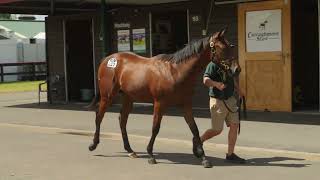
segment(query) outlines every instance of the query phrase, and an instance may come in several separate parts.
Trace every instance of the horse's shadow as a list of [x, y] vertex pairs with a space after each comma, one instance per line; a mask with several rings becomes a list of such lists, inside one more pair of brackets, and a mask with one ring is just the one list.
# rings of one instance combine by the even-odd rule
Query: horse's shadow
[[[207, 156], [208, 160], [214, 165], [212, 166], [262, 166], [283, 167], [298, 168], [307, 167], [311, 165], [312, 164], [300, 163], [281, 163], [279, 162], [286, 161], [304, 161], [305, 159], [294, 158], [286, 157], [279, 157], [259, 158], [255, 158], [247, 159], [247, 163], [245, 164], [237, 164], [226, 162], [225, 163], [225, 159], [215, 157], [211, 157]], [[159, 164], [175, 164], [196, 165], [200, 165], [201, 163], [199, 159], [195, 158], [192, 154], [182, 153], [165, 153], [157, 152], [159, 153], [154, 153], [156, 159]], [[121, 152], [118, 154], [110, 156], [106, 155], [96, 155], [94, 156], [103, 157], [120, 157], [129, 158], [125, 152]], [[146, 153], [138, 152], [139, 158], [148, 159], [149, 157]]]

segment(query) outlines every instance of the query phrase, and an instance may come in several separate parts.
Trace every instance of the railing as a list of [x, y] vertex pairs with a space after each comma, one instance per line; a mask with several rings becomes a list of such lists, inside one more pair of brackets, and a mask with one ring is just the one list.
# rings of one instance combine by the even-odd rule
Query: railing
[[[36, 66], [45, 65], [46, 65], [46, 62], [21, 62], [19, 63], [1, 63], [0, 66], [0, 82], [4, 82], [4, 76], [11, 75], [25, 75], [31, 77], [32, 80], [36, 80], [37, 76], [43, 75], [47, 74], [46, 73], [46, 68], [44, 68], [45, 70], [36, 71]], [[30, 67], [30, 70], [25, 70], [22, 72], [11, 72], [5, 73], [4, 71], [4, 67], [8, 67], [11, 66], [18, 66], [16, 67], [25, 66]], [[18, 69], [17, 71], [19, 71]]]

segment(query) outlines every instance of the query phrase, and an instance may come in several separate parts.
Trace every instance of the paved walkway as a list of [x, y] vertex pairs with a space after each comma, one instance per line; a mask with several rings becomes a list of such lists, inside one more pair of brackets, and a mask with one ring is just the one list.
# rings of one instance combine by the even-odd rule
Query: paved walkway
[[[315, 153], [320, 153], [319, 133], [320, 131], [320, 114], [286, 113], [249, 112], [247, 120], [242, 122], [242, 129], [238, 143], [239, 146], [296, 151]], [[7, 123], [23, 124], [65, 128], [94, 131], [94, 113], [83, 108], [84, 104], [60, 105], [51, 105], [44, 103], [38, 106], [35, 92], [28, 93], [0, 94], [0, 111], [1, 115], [0, 122]], [[191, 133], [183, 118], [179, 109], [171, 108], [163, 119], [159, 137], [187, 140], [191, 139]], [[139, 105], [134, 108], [132, 115], [130, 113], [128, 124], [128, 133], [137, 135], [150, 136], [152, 123], [152, 107]], [[108, 110], [102, 124], [102, 131], [107, 132], [120, 133], [118, 122], [118, 115], [120, 107], [115, 105]], [[204, 132], [210, 125], [209, 112], [206, 110], [195, 110], [195, 118], [199, 128], [200, 132]], [[221, 135], [209, 141], [210, 142], [220, 144], [225, 144], [227, 137], [227, 131], [224, 131]]]
[[318, 179], [318, 174], [317, 172], [320, 167], [320, 156], [312, 154], [290, 153], [284, 151], [272, 152], [256, 150], [238, 149], [238, 153], [243, 157], [248, 159], [248, 163], [244, 165], [231, 164], [224, 162], [224, 156], [225, 148], [211, 144], [206, 144], [206, 153], [209, 160], [213, 163], [214, 167], [210, 169], [204, 169], [200, 164], [199, 160], [193, 157], [191, 150], [191, 145], [190, 141], [185, 141], [161, 138], [158, 138], [155, 147], [155, 153], [158, 164], [154, 165], [150, 165], [146, 162], [148, 157], [145, 153], [145, 146], [149, 138], [142, 136], [131, 136], [131, 141], [140, 158], [136, 159], [130, 159], [123, 150], [121, 137], [116, 133], [102, 134], [101, 143], [95, 152], [89, 152], [87, 148], [88, 144], [91, 140], [91, 136], [89, 132], [81, 130], [48, 127], [42, 126], [17, 125], [0, 123], [0, 140], [3, 146], [0, 149], [1, 158], [0, 165], [0, 180], [67, 180], [74, 179], [78, 180], [99, 179], [130, 180], [150, 179], [154, 180], [173, 179], [178, 180], [195, 179], [193, 180], [217, 178], [224, 180], [236, 179], [243, 180], [252, 179], [267, 180], [271, 179], [292, 180], [299, 180], [303, 179], [314, 180]]
[[[191, 152], [191, 132], [177, 109], [170, 109], [168, 115], [164, 117], [161, 129], [154, 147], [159, 164], [153, 166], [147, 165], [146, 146], [151, 133], [152, 117], [150, 107], [138, 105], [130, 116], [128, 127], [129, 138], [133, 149], [139, 153], [140, 159], [129, 159], [124, 152], [118, 122], [118, 116], [119, 106], [113, 106], [106, 115], [103, 122], [101, 143], [96, 151], [90, 153], [87, 148], [92, 139], [92, 133], [94, 129], [94, 113], [83, 108], [83, 104], [61, 105], [50, 105], [43, 103], [38, 107], [35, 92], [28, 93], [0, 94], [0, 141], [2, 145], [0, 149], [2, 156], [0, 163], [0, 179], [46, 180], [75, 179], [79, 180], [98, 179], [128, 179], [132, 180], [145, 179], [207, 179], [211, 178], [228, 179], [282, 179], [299, 180], [305, 178], [312, 180], [318, 179], [317, 171], [320, 167], [320, 145], [318, 141], [320, 127], [318, 122], [320, 116], [316, 114], [312, 115], [291, 113], [266, 113], [250, 112], [247, 120], [242, 122], [242, 131], [238, 142], [237, 153], [249, 160], [247, 165], [233, 165], [224, 162], [227, 135], [226, 131], [220, 136], [205, 143], [205, 152], [214, 165], [212, 169], [208, 170], [201, 167], [200, 162], [194, 158]], [[195, 111], [196, 120], [201, 133], [210, 125], [209, 114], [205, 111]]]

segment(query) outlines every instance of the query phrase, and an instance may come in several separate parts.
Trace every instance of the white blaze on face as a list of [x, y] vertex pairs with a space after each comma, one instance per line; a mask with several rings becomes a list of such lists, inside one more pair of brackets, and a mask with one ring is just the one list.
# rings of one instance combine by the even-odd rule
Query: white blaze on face
[[116, 58], [113, 58], [109, 59], [107, 63], [107, 67], [115, 68], [117, 65], [117, 59]]
[[232, 65], [231, 63], [230, 69], [232, 70], [232, 73], [235, 73], [236, 69], [237, 71], [238, 65], [235, 61], [232, 61]]

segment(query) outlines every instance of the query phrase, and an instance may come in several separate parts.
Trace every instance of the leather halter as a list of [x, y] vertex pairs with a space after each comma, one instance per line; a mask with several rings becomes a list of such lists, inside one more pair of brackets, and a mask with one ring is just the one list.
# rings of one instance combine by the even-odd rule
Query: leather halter
[[[216, 63], [223, 71], [223, 73], [227, 73], [230, 72], [230, 67], [226, 62], [229, 60], [227, 59], [223, 59], [219, 61], [215, 61], [214, 56], [215, 58], [216, 50], [215, 45], [215, 41], [212, 40], [212, 36], [209, 41], [210, 48], [211, 50], [211, 61]], [[224, 104], [224, 105], [229, 112], [234, 113], [240, 113], [240, 109], [239, 107], [236, 111], [232, 111], [230, 107], [229, 107], [225, 101], [226, 100], [222, 100]], [[244, 97], [242, 97], [244, 101], [244, 113], [246, 117], [246, 110], [245, 101]], [[240, 133], [240, 129], [241, 127], [239, 122], [238, 133], [239, 135]], [[241, 106], [241, 102], [243, 101], [240, 101], [240, 108]], [[240, 118], [239, 119], [240, 121]]]
[[219, 61], [215, 61], [214, 56], [215, 58], [216, 50], [215, 45], [215, 41], [212, 41], [212, 37], [211, 36], [209, 43], [211, 51], [211, 61], [216, 63], [225, 71], [229, 70], [230, 68], [230, 67], [227, 63], [228, 60], [227, 59], [223, 59]]

